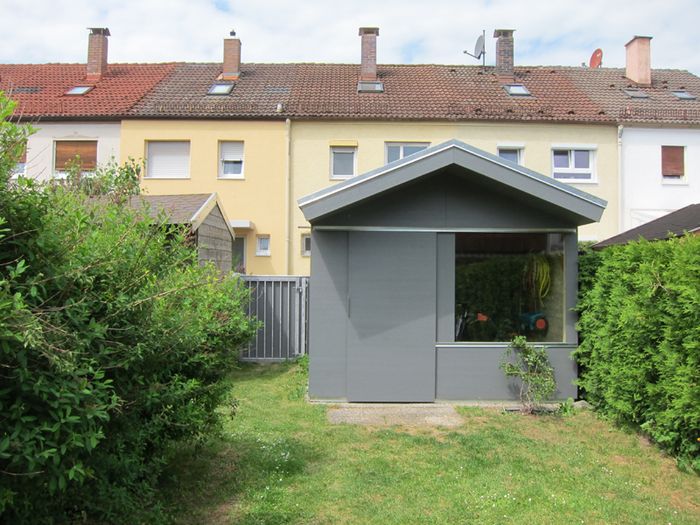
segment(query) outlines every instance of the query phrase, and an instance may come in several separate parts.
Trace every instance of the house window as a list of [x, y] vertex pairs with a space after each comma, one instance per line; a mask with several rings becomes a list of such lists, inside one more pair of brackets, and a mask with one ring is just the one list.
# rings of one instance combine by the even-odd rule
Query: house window
[[498, 147], [498, 156], [503, 159], [510, 161], [517, 164], [522, 164], [522, 148], [512, 147]]
[[271, 256], [270, 243], [270, 235], [258, 235], [256, 238], [256, 256]]
[[555, 179], [574, 182], [591, 182], [595, 180], [595, 150], [591, 149], [575, 148], [554, 148], [552, 151], [552, 172]]
[[243, 236], [237, 236], [232, 242], [232, 267], [236, 273], [246, 274], [246, 238]]
[[26, 176], [26, 147], [18, 160], [12, 172], [11, 177], [12, 179], [16, 179], [21, 176], [22, 177]]
[[338, 146], [331, 146], [331, 179], [344, 179], [352, 177], [356, 174], [356, 147]]
[[190, 177], [190, 141], [147, 141], [147, 169], [146, 178], [185, 179]]
[[405, 157], [424, 150], [429, 147], [429, 143], [412, 142], [408, 143], [388, 142], [386, 144], [386, 162], [390, 163]]
[[71, 167], [76, 166], [80, 172], [90, 172], [96, 170], [97, 145], [97, 141], [79, 140], [61, 140], [54, 143], [54, 174], [58, 177], [65, 177], [67, 172]]
[[676, 180], [681, 179], [684, 175], [684, 160], [685, 146], [665, 146], [661, 146], [661, 161], [662, 175], [664, 179]]
[[232, 179], [243, 179], [244, 145], [243, 141], [223, 141], [219, 143], [219, 178]]
[[311, 254], [311, 234], [303, 234], [301, 237], [301, 255], [308, 258]]

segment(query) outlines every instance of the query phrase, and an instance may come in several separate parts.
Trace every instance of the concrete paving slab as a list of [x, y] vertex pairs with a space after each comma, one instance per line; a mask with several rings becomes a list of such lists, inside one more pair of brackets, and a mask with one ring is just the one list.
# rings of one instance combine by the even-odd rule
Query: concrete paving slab
[[333, 424], [353, 424], [373, 426], [392, 426], [396, 425], [414, 427], [458, 427], [464, 422], [453, 405], [433, 404], [380, 404], [344, 403], [330, 406], [327, 411], [328, 421]]

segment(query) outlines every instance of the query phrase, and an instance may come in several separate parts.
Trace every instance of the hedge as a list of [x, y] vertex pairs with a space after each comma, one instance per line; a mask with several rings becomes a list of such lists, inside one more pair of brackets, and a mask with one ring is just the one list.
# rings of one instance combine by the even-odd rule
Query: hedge
[[582, 366], [580, 385], [585, 389], [588, 399], [604, 414], [621, 423], [641, 429], [663, 448], [678, 458], [679, 464], [700, 472], [700, 325], [700, 236], [690, 235], [665, 241], [648, 242], [643, 240], [605, 249], [602, 253], [594, 284], [581, 300], [579, 328], [582, 334], [582, 343], [575, 355]]

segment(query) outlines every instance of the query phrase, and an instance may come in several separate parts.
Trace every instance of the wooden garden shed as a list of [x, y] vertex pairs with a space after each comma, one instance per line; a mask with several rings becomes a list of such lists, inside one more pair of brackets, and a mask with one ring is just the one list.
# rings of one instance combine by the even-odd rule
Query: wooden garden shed
[[454, 139], [305, 197], [298, 202], [312, 229], [309, 336], [310, 371], [309, 390], [311, 398], [371, 402], [432, 402], [436, 400], [505, 400], [517, 397], [516, 386], [507, 380], [499, 367], [509, 341], [518, 333], [546, 347], [556, 373], [558, 398], [576, 397], [576, 366], [570, 356], [577, 344], [575, 305], [577, 292], [577, 227], [599, 220], [607, 203], [594, 196]]

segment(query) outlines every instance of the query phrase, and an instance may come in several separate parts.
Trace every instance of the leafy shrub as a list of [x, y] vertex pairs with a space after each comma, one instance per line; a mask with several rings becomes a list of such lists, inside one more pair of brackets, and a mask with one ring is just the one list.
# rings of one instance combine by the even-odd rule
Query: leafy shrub
[[678, 457], [681, 463], [700, 471], [700, 318], [700, 237], [690, 235], [665, 241], [649, 242], [643, 241], [607, 248], [602, 254], [594, 285], [582, 300], [579, 327], [584, 337], [576, 356], [582, 366], [581, 386], [585, 388], [588, 400], [600, 411], [618, 422], [640, 428], [665, 449]]
[[556, 387], [554, 372], [545, 349], [529, 344], [524, 336], [516, 336], [508, 347], [504, 360], [500, 365], [506, 376], [516, 378], [520, 381], [519, 395], [524, 411], [528, 413], [533, 413], [547, 400], [554, 394]]
[[[154, 489], [164, 461], [166, 448], [176, 440], [196, 440], [217, 429], [216, 407], [225, 391], [220, 379], [235, 365], [236, 350], [253, 334], [254, 326], [245, 316], [246, 290], [235, 276], [221, 278], [212, 267], [199, 267], [183, 231], [164, 228], [162, 224], [119, 204], [119, 198], [139, 190], [133, 183], [140, 169], [134, 163], [102, 172], [100, 182], [113, 199], [91, 200], [87, 195], [99, 193], [94, 184], [70, 183], [66, 186], [39, 186], [30, 182], [8, 183], [9, 173], [22, 147], [6, 147], [27, 134], [6, 121], [0, 129], [0, 247], [0, 497], [0, 521], [7, 523], [49, 523], [69, 521], [80, 518], [113, 523], [162, 522]], [[0, 97], [0, 114], [12, 105]]]

